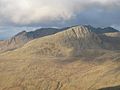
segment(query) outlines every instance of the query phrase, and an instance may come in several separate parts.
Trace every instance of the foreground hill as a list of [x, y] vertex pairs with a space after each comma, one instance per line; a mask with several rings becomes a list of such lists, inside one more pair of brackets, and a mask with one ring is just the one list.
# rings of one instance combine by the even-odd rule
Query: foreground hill
[[[42, 57], [40, 56], [32, 55], [32, 57], [27, 56], [21, 57], [18, 53], [18, 57], [6, 56], [5, 57], [1, 56], [0, 57], [0, 90], [104, 90], [104, 88], [109, 87], [113, 88], [111, 87], [119, 86], [120, 84], [120, 53], [117, 53], [109, 52], [105, 54], [100, 56], [94, 57], [49, 57], [49, 58], [46, 56]], [[112, 90], [112, 89], [108, 89], [108, 90]], [[117, 90], [115, 89], [113, 89], [113, 90]]]

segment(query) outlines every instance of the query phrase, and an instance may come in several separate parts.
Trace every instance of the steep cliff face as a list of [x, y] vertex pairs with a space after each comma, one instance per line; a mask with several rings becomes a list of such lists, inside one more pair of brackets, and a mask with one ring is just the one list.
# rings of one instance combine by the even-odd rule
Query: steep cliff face
[[11, 38], [7, 40], [3, 41], [0, 42], [0, 51], [3, 52], [1, 51], [12, 50], [22, 46], [27, 42], [32, 39], [32, 37], [28, 37], [27, 33], [28, 32], [24, 31], [19, 33], [18, 34]]
[[24, 51], [24, 54], [31, 55], [29, 54], [33, 55], [48, 56], [77, 56], [81, 54], [84, 50], [93, 49], [101, 49], [102, 47], [102, 42], [100, 38], [94, 33], [86, 27], [82, 26], [77, 26], [70, 28], [62, 32], [61, 32], [51, 35], [37, 39], [33, 40], [34, 41], [31, 41], [22, 47], [22, 48], [15, 50], [14, 54], [15, 53], [23, 54]]

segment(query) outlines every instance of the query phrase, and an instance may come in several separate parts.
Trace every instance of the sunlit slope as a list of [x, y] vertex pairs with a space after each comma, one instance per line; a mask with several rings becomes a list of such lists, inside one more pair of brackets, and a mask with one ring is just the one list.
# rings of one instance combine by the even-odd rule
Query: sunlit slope
[[118, 53], [118, 55], [114, 54], [108, 54], [108, 56], [106, 56], [98, 57], [97, 59], [91, 58], [48, 58], [44, 57], [44, 58], [39, 57], [35, 57], [23, 59], [22, 57], [19, 57], [19, 59], [15, 59], [8, 57], [4, 58], [0, 58], [0, 90], [95, 90], [106, 87], [116, 86], [120, 85], [120, 58]]
[[11, 52], [7, 52], [11, 55], [15, 55], [14, 54], [18, 56], [21, 55], [31, 55], [48, 56], [76, 56], [81, 55], [79, 54], [85, 51], [85, 50], [92, 49], [101, 49], [102, 47], [102, 42], [100, 38], [94, 33], [86, 27], [82, 26], [76, 26], [74, 27], [73, 27], [64, 31], [51, 35], [47, 36], [37, 39], [34, 40], [28, 43], [21, 48]]

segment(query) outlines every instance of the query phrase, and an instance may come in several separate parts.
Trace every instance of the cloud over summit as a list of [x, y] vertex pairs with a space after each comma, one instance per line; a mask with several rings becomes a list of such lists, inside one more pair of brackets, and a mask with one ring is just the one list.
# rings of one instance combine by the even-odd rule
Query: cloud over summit
[[[120, 18], [120, 14], [119, 14], [118, 10], [120, 10], [120, 0], [0, 0], [0, 17], [1, 17], [0, 21], [0, 25], [16, 25], [20, 26], [25, 25], [45, 25], [51, 25], [55, 23], [57, 24], [61, 24], [63, 21], [63, 24], [67, 22], [67, 24], [77, 24], [75, 23], [88, 24], [98, 24], [102, 22], [101, 19], [104, 15], [106, 17], [109, 22], [108, 21], [108, 25], [113, 25], [112, 21], [116, 24], [120, 23], [119, 21], [113, 21], [119, 18]], [[103, 24], [107, 24], [106, 20]]]
[[84, 10], [89, 9], [93, 7], [99, 7], [98, 10], [99, 12], [106, 9], [108, 10], [115, 9], [119, 7], [120, 9], [120, 1], [118, 0], [84, 0], [0, 0], [0, 15], [1, 19], [0, 20], [0, 24], [8, 24], [6, 23], [21, 25], [25, 25], [37, 23], [43, 23], [55, 21], [65, 21], [70, 20], [76, 18], [77, 18], [77, 14], [82, 13]]

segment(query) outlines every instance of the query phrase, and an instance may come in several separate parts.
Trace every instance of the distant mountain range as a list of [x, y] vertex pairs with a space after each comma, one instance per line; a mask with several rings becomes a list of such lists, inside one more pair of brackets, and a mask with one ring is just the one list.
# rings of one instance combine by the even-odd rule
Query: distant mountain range
[[107, 27], [103, 28], [99, 27], [97, 28], [93, 27], [90, 25], [85, 25], [87, 28], [98, 34], [108, 33], [119, 32], [119, 30], [117, 30], [111, 27]]
[[[0, 52], [9, 51], [13, 50], [17, 48], [21, 47], [28, 42], [34, 39], [50, 35], [52, 35], [59, 32], [65, 31], [69, 29], [72, 29], [74, 27], [78, 27], [79, 26], [74, 26], [72, 27], [68, 27], [60, 29], [54, 28], [44, 28], [38, 29], [34, 31], [29, 32], [23, 31], [19, 33], [11, 38], [7, 40], [0, 41]], [[89, 25], [84, 25], [81, 27], [84, 27], [84, 29], [87, 28], [87, 30], [93, 32], [98, 35], [99, 38], [103, 40], [101, 41], [106, 41], [107, 43], [105, 46], [106, 48], [107, 44], [111, 44], [108, 46], [111, 47], [114, 49], [117, 47], [118, 49], [119, 47], [118, 45], [114, 45], [114, 42], [120, 38], [118, 37], [120, 32], [117, 30], [111, 27], [101, 28], [96, 28]], [[115, 37], [111, 37], [114, 33]], [[79, 28], [75, 28], [77, 29]], [[109, 34], [110, 33], [112, 34]]]

